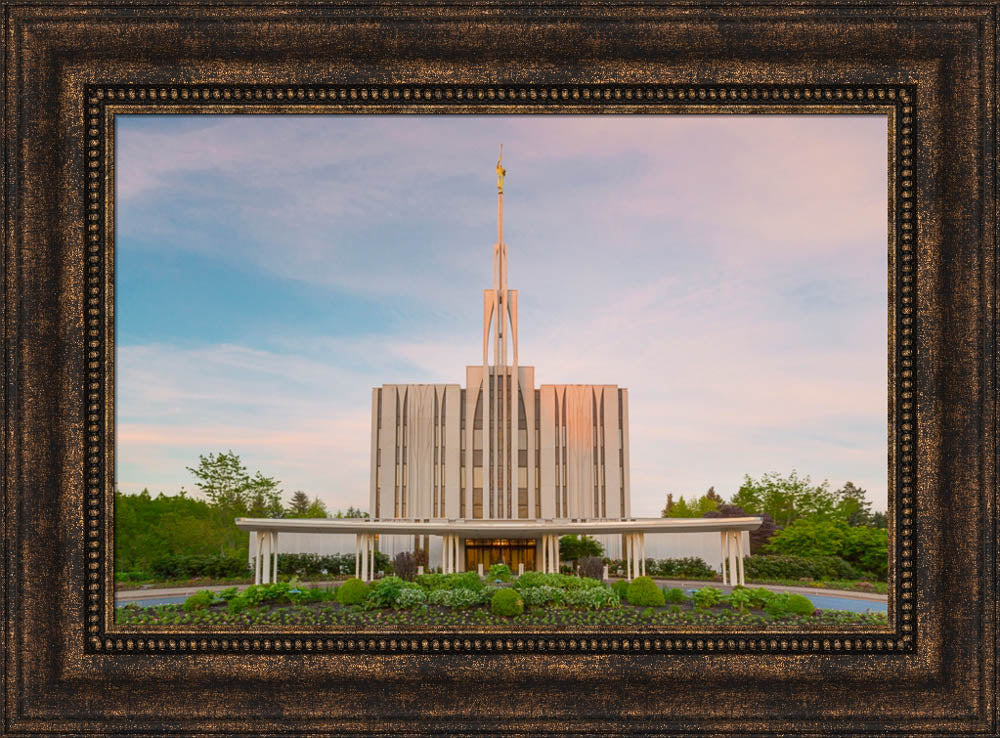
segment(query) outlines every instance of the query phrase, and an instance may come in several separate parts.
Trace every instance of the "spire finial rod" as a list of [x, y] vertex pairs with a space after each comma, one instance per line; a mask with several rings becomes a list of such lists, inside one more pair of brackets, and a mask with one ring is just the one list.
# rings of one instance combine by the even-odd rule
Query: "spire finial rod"
[[503, 194], [503, 179], [505, 174], [505, 170], [502, 166], [502, 142], [500, 145], [500, 152], [496, 166], [498, 194]]

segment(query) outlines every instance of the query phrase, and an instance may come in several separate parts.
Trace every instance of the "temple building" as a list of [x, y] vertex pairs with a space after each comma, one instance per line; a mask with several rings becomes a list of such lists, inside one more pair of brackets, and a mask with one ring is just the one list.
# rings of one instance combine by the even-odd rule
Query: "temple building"
[[497, 239], [493, 249], [493, 287], [482, 292], [482, 363], [466, 367], [466, 384], [385, 384], [372, 390], [369, 520], [237, 519], [238, 528], [251, 531], [251, 553], [258, 581], [271, 581], [281, 531], [285, 552], [339, 553], [354, 547], [359, 577], [374, 578], [374, 550], [391, 556], [401, 551], [416, 551], [429, 567], [450, 571], [475, 570], [503, 561], [514, 570], [560, 571], [559, 536], [571, 534], [594, 536], [603, 546], [607, 557], [624, 560], [626, 578], [644, 573], [646, 557], [697, 556], [718, 564], [729, 582], [742, 582], [742, 559], [748, 552], [748, 532], [760, 526], [760, 518], [674, 519], [632, 517], [630, 501], [628, 391], [616, 385], [544, 384], [536, 387], [534, 367], [520, 364], [518, 350], [518, 293], [508, 285], [508, 248], [503, 237], [503, 190], [505, 170], [497, 160]]
[[[503, 167], [498, 161], [497, 240], [493, 248], [493, 287], [482, 291], [482, 364], [466, 366], [466, 384], [387, 384], [372, 391], [372, 416], [370, 510], [380, 520], [620, 520], [630, 517], [628, 437], [628, 392], [616, 385], [546, 384], [536, 387], [534, 367], [520, 364], [518, 349], [518, 292], [508, 286], [508, 248], [503, 238]], [[489, 539], [466, 542], [463, 546], [483, 547], [540, 546], [535, 542], [490, 544]]]

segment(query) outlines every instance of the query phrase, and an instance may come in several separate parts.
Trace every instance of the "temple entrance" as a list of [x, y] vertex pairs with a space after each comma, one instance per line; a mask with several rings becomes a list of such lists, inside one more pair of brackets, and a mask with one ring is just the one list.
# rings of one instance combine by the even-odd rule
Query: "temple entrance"
[[477, 571], [479, 563], [483, 564], [484, 571], [488, 571], [491, 565], [499, 563], [505, 563], [516, 576], [519, 566], [523, 562], [525, 571], [533, 571], [535, 567], [536, 541], [532, 539], [465, 539], [465, 571]]

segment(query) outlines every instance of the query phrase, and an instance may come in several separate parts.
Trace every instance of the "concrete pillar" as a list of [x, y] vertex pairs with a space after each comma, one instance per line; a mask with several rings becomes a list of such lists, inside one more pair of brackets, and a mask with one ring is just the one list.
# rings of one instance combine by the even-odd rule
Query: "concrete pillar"
[[254, 531], [254, 584], [258, 586], [261, 582], [261, 577], [262, 573], [261, 568], [262, 560], [261, 556], [262, 550], [262, 539], [260, 531]]
[[479, 577], [482, 578], [484, 575], [484, 567], [482, 562], [479, 562], [477, 568], [477, 572]]
[[745, 553], [743, 543], [743, 531], [739, 531], [735, 534], [737, 535], [738, 549], [738, 583], [743, 586], [745, 586], [744, 562]]
[[272, 582], [278, 582], [278, 532], [274, 531], [272, 534], [273, 540], [273, 573]]
[[737, 568], [737, 543], [736, 539], [739, 531], [730, 531], [729, 536], [729, 555], [730, 577], [730, 584], [734, 584], [738, 583]]
[[631, 568], [631, 534], [625, 534], [624, 538], [625, 558], [625, 575], [627, 581], [631, 581], [632, 577]]
[[602, 581], [607, 581], [609, 577], [609, 567], [606, 563], [603, 567], [602, 576]]
[[643, 577], [646, 573], [645, 568], [645, 539], [644, 532], [639, 534], [640, 546], [640, 572]]
[[722, 583], [727, 584], [726, 568], [727, 552], [727, 536], [725, 531], [720, 531], [721, 549], [721, 565]]
[[519, 562], [518, 567], [518, 576], [519, 576], [523, 575], [524, 571], [524, 564], [523, 562]]
[[559, 536], [553, 536], [553, 541], [555, 564], [555, 572], [558, 573], [561, 571], [561, 560], [559, 546]]

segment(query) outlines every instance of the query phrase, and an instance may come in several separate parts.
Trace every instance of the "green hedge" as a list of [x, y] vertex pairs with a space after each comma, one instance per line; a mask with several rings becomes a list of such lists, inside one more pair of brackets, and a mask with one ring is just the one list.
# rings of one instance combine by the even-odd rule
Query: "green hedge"
[[183, 555], [169, 554], [158, 557], [151, 563], [150, 570], [154, 577], [164, 580], [185, 579], [200, 577], [225, 578], [248, 576], [252, 573], [247, 559], [240, 555]]
[[829, 579], [843, 579], [847, 580], [860, 578], [860, 573], [848, 562], [837, 556], [824, 556], [806, 557], [786, 555], [753, 555], [745, 558], [744, 563], [745, 576], [748, 580], [787, 579], [798, 579], [807, 578], [816, 580]]

